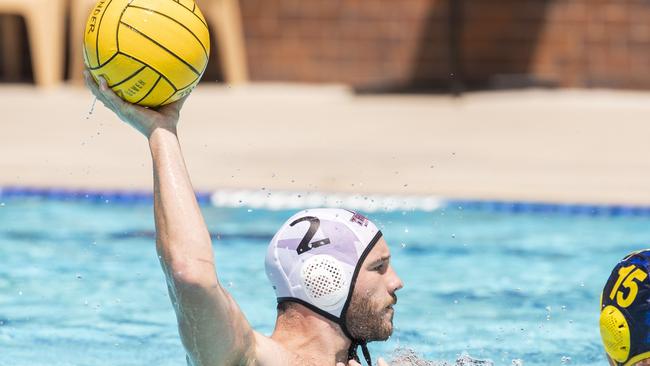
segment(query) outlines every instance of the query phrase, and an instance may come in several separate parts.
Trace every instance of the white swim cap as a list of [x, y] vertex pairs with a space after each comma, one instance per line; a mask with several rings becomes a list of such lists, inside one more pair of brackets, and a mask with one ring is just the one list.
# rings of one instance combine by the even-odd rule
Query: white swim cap
[[321, 208], [306, 210], [299, 212], [286, 221], [273, 238], [268, 247], [265, 264], [267, 275], [275, 290], [278, 302], [290, 301], [299, 303], [340, 325], [344, 333], [356, 344], [365, 346], [365, 340], [355, 340], [350, 334], [345, 323], [346, 312], [351, 300], [357, 275], [365, 258], [382, 236], [381, 231], [370, 221], [360, 214], [342, 209]]

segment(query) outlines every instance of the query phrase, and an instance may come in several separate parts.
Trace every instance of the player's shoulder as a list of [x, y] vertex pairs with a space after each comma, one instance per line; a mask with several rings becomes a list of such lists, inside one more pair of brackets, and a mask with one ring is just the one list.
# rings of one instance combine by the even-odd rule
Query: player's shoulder
[[243, 366], [265, 366], [288, 365], [287, 361], [290, 356], [289, 352], [279, 343], [269, 337], [264, 335], [257, 331], [253, 331], [254, 335], [254, 347], [251, 348], [242, 365]]
[[282, 344], [254, 330], [255, 346], [251, 351], [251, 354], [246, 358], [246, 362], [242, 365], [249, 366], [308, 366], [301, 362], [299, 357], [285, 348]]

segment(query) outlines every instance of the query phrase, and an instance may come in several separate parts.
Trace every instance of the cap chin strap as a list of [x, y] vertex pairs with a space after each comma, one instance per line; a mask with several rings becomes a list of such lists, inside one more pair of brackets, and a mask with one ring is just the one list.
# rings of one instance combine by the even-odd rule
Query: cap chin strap
[[345, 335], [347, 337], [352, 341], [348, 350], [348, 360], [354, 360], [357, 362], [361, 363], [358, 354], [357, 350], [359, 346], [361, 346], [363, 354], [368, 366], [372, 366], [372, 362], [370, 354], [368, 349], [366, 340], [356, 339], [352, 336], [347, 327], [346, 322], [346, 313], [343, 313], [342, 318], [337, 322]]
[[278, 303], [283, 302], [292, 302], [300, 304], [320, 315], [339, 325], [339, 326], [346, 337], [351, 340], [351, 344], [348, 350], [348, 360], [354, 360], [360, 363], [357, 351], [358, 347], [361, 346], [363, 354], [368, 366], [372, 366], [372, 361], [367, 345], [367, 341], [356, 339], [351, 335], [346, 325], [345, 316], [338, 318], [307, 302], [298, 298], [288, 297], [278, 298]]
[[369, 351], [367, 347], [367, 341], [360, 339], [356, 339], [349, 331], [346, 324], [347, 306], [346, 307], [346, 312], [343, 313], [341, 318], [337, 321], [342, 331], [347, 338], [351, 340], [350, 346], [348, 350], [348, 360], [354, 360], [361, 363], [358, 354], [357, 350], [359, 346], [361, 346], [363, 354], [368, 366], [372, 366], [372, 362], [371, 357]]
[[341, 318], [339, 324], [344, 333], [352, 342], [348, 351], [348, 360], [354, 360], [360, 363], [357, 351], [357, 347], [361, 346], [363, 354], [368, 366], [372, 366], [372, 362], [370, 353], [367, 347], [367, 340], [355, 339], [349, 331], [346, 324], [347, 312], [351, 301], [357, 278], [363, 262], [375, 245], [382, 237], [382, 232], [378, 231], [361, 255], [359, 259], [351, 280], [351, 284], [349, 294], [341, 314]]
[[371, 357], [369, 351], [367, 347], [367, 341], [355, 341], [353, 340], [350, 347], [348, 351], [348, 360], [354, 359], [355, 361], [360, 362], [357, 352], [357, 348], [361, 345], [363, 354], [368, 366], [372, 366], [372, 362]]

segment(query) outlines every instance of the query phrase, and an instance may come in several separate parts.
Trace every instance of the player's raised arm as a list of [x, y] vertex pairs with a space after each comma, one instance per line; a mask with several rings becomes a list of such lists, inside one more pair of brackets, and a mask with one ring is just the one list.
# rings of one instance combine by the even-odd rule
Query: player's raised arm
[[148, 109], [124, 102], [108, 88], [104, 80], [99, 87], [86, 72], [86, 83], [96, 97], [106, 106], [148, 138], [152, 156], [154, 176], [154, 209], [157, 238], [156, 242], [157, 250], [167, 281], [170, 297], [176, 311], [181, 337], [192, 365], [245, 365], [252, 356], [254, 345], [254, 333], [238, 306], [220, 284], [216, 275], [210, 236], [198, 205], [184, 161], [176, 133], [176, 126], [184, 99], [156, 110]]

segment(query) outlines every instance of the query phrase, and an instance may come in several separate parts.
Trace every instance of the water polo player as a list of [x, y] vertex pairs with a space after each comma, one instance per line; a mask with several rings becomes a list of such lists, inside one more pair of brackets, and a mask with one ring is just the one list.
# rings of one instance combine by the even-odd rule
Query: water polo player
[[101, 77], [99, 87], [86, 71], [86, 84], [100, 101], [122, 119], [147, 137], [153, 161], [154, 193], [154, 208], [157, 250], [168, 284], [169, 294], [176, 313], [182, 342], [187, 352], [187, 364], [199, 366], [254, 365], [304, 366], [353, 364], [358, 361], [357, 348], [361, 346], [365, 360], [370, 366], [371, 361], [366, 342], [388, 339], [392, 332], [393, 305], [398, 301], [395, 293], [403, 285], [391, 266], [389, 248], [377, 227], [362, 215], [340, 209], [316, 209], [299, 212], [288, 220], [272, 239], [266, 254], [266, 271], [278, 297], [278, 312], [274, 333], [267, 337], [253, 330], [235, 301], [220, 284], [216, 274], [211, 239], [200, 210], [186, 169], [176, 131], [180, 111], [185, 98], [156, 110], [148, 109], [125, 102], [112, 92]]
[[610, 365], [615, 366], [646, 366], [650, 364], [650, 250], [643, 250], [629, 255], [619, 262], [613, 270], [603, 290], [601, 303], [600, 330], [603, 343]]

